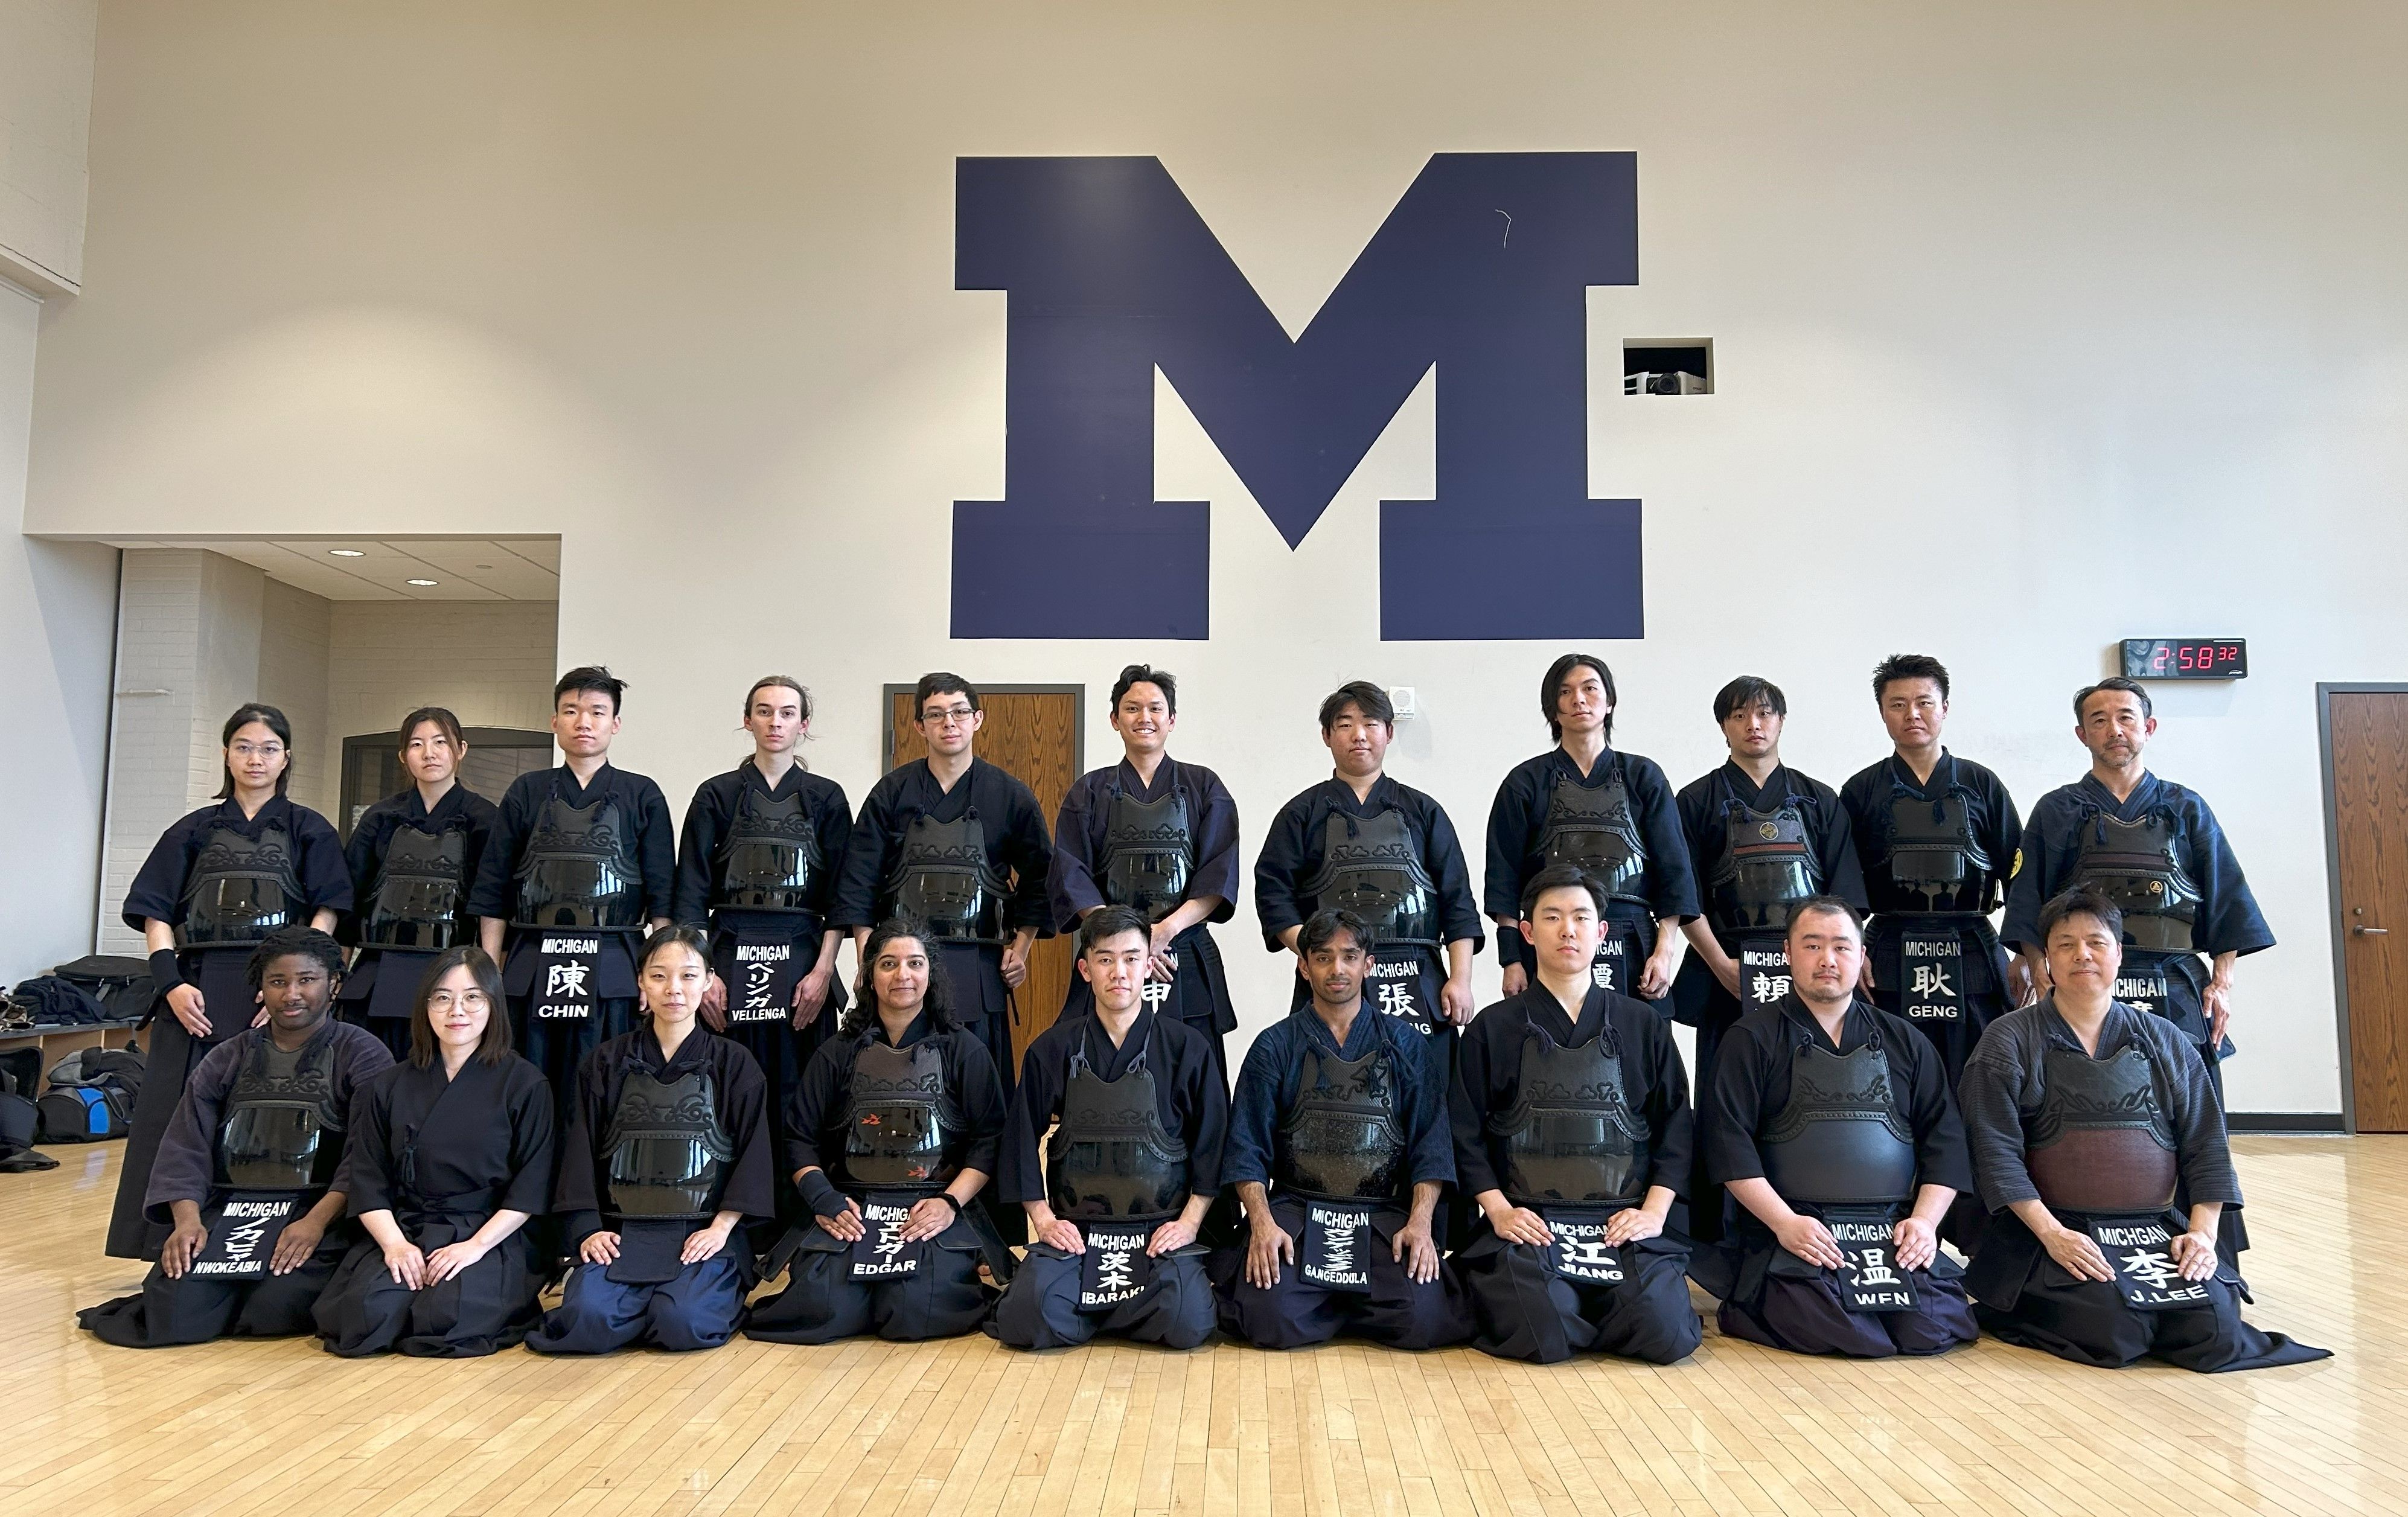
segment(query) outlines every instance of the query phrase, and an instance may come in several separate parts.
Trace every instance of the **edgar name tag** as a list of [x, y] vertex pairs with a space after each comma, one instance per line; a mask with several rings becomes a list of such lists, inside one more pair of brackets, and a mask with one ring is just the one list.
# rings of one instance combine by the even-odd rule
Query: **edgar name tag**
[[1557, 1275], [1565, 1279], [1592, 1285], [1619, 1285], [1627, 1276], [1619, 1252], [1606, 1241], [1606, 1221], [1595, 1218], [1570, 1218], [1549, 1213], [1543, 1217], [1555, 1238], [1549, 1249], [1549, 1263]]
[[2116, 1277], [2115, 1285], [2127, 1305], [2138, 1310], [2152, 1311], [2206, 1307], [2212, 1302], [2204, 1282], [2184, 1280], [2171, 1254], [2172, 1233], [2160, 1221], [2145, 1217], [2094, 1220], [2087, 1228]]
[[1327, 1289], [1356, 1293], [1369, 1293], [1368, 1252], [1374, 1242], [1369, 1209], [1307, 1203], [1304, 1236], [1299, 1244], [1299, 1269], [1304, 1278]]
[[229, 1197], [219, 1210], [203, 1214], [208, 1235], [207, 1243], [189, 1269], [193, 1276], [224, 1279], [265, 1279], [278, 1238], [294, 1217], [301, 1198], [296, 1195], [236, 1195]]
[[1825, 1221], [1845, 1260], [1838, 1274], [1842, 1300], [1851, 1311], [1887, 1312], [1913, 1309], [1917, 1300], [1912, 1277], [1897, 1262], [1892, 1224], [1885, 1218], [1830, 1216]]
[[1790, 993], [1792, 983], [1790, 968], [1784, 947], [1776, 940], [1755, 939], [1742, 941], [1739, 960], [1740, 979], [1743, 1000], [1750, 1007], [1768, 1006], [1780, 1000]]
[[901, 1235], [910, 1212], [910, 1206], [873, 1198], [863, 1203], [864, 1237], [851, 1246], [848, 1273], [850, 1279], [898, 1279], [917, 1273], [928, 1240], [906, 1241]]
[[791, 941], [750, 942], [738, 940], [733, 947], [733, 961], [738, 983], [729, 989], [733, 1003], [728, 1009], [731, 1023], [758, 1023], [782, 1020], [788, 1010], [778, 992], [788, 979], [784, 971], [794, 953]]
[[1952, 935], [1908, 935], [1901, 939], [1901, 970], [1905, 980], [1901, 1005], [1908, 1019], [1916, 1021], [1953, 1022], [1962, 1019], [1963, 950], [1961, 939]]
[[1145, 1252], [1153, 1230], [1144, 1224], [1082, 1224], [1084, 1252], [1081, 1256], [1080, 1310], [1107, 1309], [1142, 1295], [1152, 1282], [1154, 1261]]

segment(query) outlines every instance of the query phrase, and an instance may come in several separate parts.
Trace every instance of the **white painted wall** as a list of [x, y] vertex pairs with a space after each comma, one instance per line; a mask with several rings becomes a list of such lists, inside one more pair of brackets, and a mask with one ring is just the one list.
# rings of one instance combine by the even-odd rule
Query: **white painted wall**
[[0, 7], [0, 273], [44, 294], [72, 293], [80, 281], [87, 193], [86, 150], [99, 0], [9, 0]]
[[[1145, 655], [1184, 677], [1182, 751], [1224, 771], [1258, 832], [1281, 800], [1324, 772], [1312, 705], [1344, 677], [1418, 686], [1426, 716], [1399, 738], [1394, 766], [1478, 833], [1498, 775], [1545, 741], [1532, 691], [1552, 647], [1380, 645], [1369, 558], [1378, 500], [1428, 491], [1428, 393], [1418, 395], [1298, 551], [1287, 551], [1173, 399], [1163, 406], [1160, 494], [1214, 500], [1214, 639], [1179, 646], [951, 642], [945, 635], [949, 505], [1001, 485], [1002, 301], [952, 291], [952, 163], [957, 153], [1158, 153], [1289, 328], [1298, 330], [1431, 151], [1628, 148], [1641, 154], [1641, 285], [1592, 293], [1591, 483], [1645, 499], [1650, 637], [1609, 649], [1627, 697], [1620, 735], [1684, 780], [1719, 758], [1708, 698], [1743, 668], [1788, 686], [1795, 762], [1834, 782], [1883, 751], [1863, 676], [1890, 650], [1938, 651], [1958, 673], [1954, 746], [1999, 769], [2025, 802], [2080, 770], [2065, 699], [2128, 634], [2244, 634], [2258, 672], [2243, 685], [2166, 692], [2157, 766], [2206, 793], [2225, 815], [2284, 946], [2243, 966], [2231, 1096], [2244, 1109], [2338, 1109], [2313, 682], [2408, 673], [2397, 578], [2408, 483], [2408, 114], [2395, 79], [2408, 12], [2344, 4], [1541, 5], [791, 7], [759, 2], [332, 7], [283, 1], [112, 6], [98, 61], [86, 293], [45, 331], [29, 525], [51, 534], [562, 533], [561, 662], [604, 659], [633, 679], [621, 755], [675, 797], [742, 751], [731, 709], [754, 672], [794, 668], [822, 697], [815, 765], [860, 794], [877, 772], [879, 685], [944, 665], [993, 681], [1086, 680], [1095, 700], [1122, 661]], [[1624, 399], [1615, 382], [1623, 336], [1713, 336], [1722, 393], [1709, 399]], [[1284, 966], [1249, 941], [1250, 906], [1226, 936], [1249, 1026], [1284, 1004]], [[1533, 581], [1578, 594], [1577, 565], [1535, 551]], [[1091, 754], [1111, 742], [1092, 703]]]

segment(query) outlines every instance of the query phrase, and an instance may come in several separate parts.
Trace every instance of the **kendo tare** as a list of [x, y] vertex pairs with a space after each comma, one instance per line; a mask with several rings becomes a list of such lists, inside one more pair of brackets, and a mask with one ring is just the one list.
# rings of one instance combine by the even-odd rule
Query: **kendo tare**
[[480, 918], [481, 947], [503, 966], [516, 1043], [551, 1082], [564, 1132], [576, 1097], [578, 1072], [595, 1049], [627, 1031], [637, 1012], [635, 953], [646, 932], [668, 923], [676, 881], [673, 823], [657, 783], [609, 765], [607, 752], [619, 729], [624, 683], [598, 666], [572, 669], [556, 683], [552, 728], [566, 763], [520, 776], [508, 790], [480, 866], [468, 909]]
[[1541, 709], [1557, 746], [1511, 770], [1497, 791], [1487, 826], [1484, 905], [1497, 924], [1508, 996], [1528, 988], [1530, 954], [1518, 931], [1519, 897], [1541, 870], [1569, 865], [1596, 877], [1607, 894], [1607, 915], [1593, 974], [1598, 986], [1656, 1003], [1665, 1015], [1681, 938], [1672, 929], [1698, 913], [1697, 883], [1671, 787], [1654, 760], [1612, 750], [1610, 740], [1617, 697], [1611, 671], [1595, 654], [1568, 653], [1555, 660], [1541, 680]]
[[[1465, 860], [1452, 823], [1435, 799], [1383, 775], [1384, 754], [1394, 736], [1394, 708], [1383, 688], [1356, 680], [1329, 694], [1320, 708], [1321, 734], [1334, 762], [1334, 776], [1291, 799], [1271, 823], [1255, 867], [1255, 902], [1267, 947], [1276, 952], [1297, 952], [1300, 927], [1320, 910], [1343, 909], [1364, 924], [1369, 962], [1360, 990], [1365, 1005], [1412, 1032], [1434, 1057], [1435, 1079], [1441, 1088], [1449, 1075], [1455, 1032], [1474, 1013], [1469, 966], [1484, 936]], [[1307, 979], [1299, 974], [1290, 1009], [1302, 1012], [1312, 1001]]]
[[1690, 1174], [1692, 1125], [1685, 1072], [1663, 1021], [1651, 1006], [1597, 985], [1591, 973], [1605, 902], [1595, 880], [1575, 867], [1542, 870], [1526, 888], [1522, 931], [1537, 960], [1533, 985], [1481, 1011], [1461, 1044], [1451, 1102], [1458, 1187], [1477, 1203], [1488, 1224], [1452, 1260], [1476, 1317], [1475, 1346], [1501, 1357], [1553, 1364], [1587, 1351], [1669, 1365], [1695, 1352], [1702, 1333], [1686, 1287], [1689, 1243], [1666, 1224]]
[[[1058, 931], [1072, 933], [1082, 919], [1109, 904], [1136, 909], [1151, 923], [1146, 1003], [1155, 1014], [1185, 1023], [1208, 1040], [1216, 1071], [1226, 1071], [1223, 1038], [1237, 1025], [1226, 969], [1208, 925], [1231, 919], [1240, 880], [1239, 821], [1236, 804], [1213, 770], [1170, 758], [1166, 745], [1177, 723], [1177, 684], [1170, 672], [1131, 664], [1114, 682], [1111, 720], [1125, 747], [1120, 762], [1082, 776], [1068, 791], [1058, 812], [1050, 880], [1053, 915]], [[1086, 981], [1074, 977], [1061, 1015], [1083, 1015], [1094, 1000]]]
[[339, 1013], [378, 1036], [399, 1061], [409, 1056], [411, 1012], [422, 980], [437, 956], [449, 949], [480, 941], [476, 920], [467, 909], [470, 889], [499, 813], [494, 803], [459, 782], [456, 771], [468, 748], [459, 722], [450, 709], [429, 707], [405, 717], [398, 733], [401, 762], [412, 784], [367, 808], [355, 823], [345, 853], [354, 890], [355, 909], [347, 925], [358, 952], [343, 984]]
[[129, 887], [122, 916], [127, 926], [144, 935], [157, 996], [145, 1023], [146, 1076], [131, 1119], [107, 1242], [110, 1257], [157, 1260], [169, 1228], [145, 1211], [153, 1163], [191, 1074], [211, 1052], [252, 1025], [259, 1009], [248, 966], [256, 946], [283, 928], [308, 926], [330, 933], [352, 905], [352, 887], [336, 831], [321, 815], [286, 798], [292, 749], [289, 722], [276, 708], [250, 703], [233, 713], [222, 727], [224, 781], [216, 802], [181, 818], [160, 837]]
[[1718, 1321], [1726, 1335], [1792, 1352], [1869, 1358], [1938, 1353], [1973, 1340], [1978, 1331], [1956, 1263], [1938, 1250], [1938, 1229], [1956, 1195], [1972, 1184], [1964, 1133], [1935, 1050], [1911, 1024], [1856, 996], [1864, 958], [1860, 923], [1846, 903], [1823, 896], [1793, 909], [1786, 944], [1794, 990], [1781, 1002], [1748, 1012], [1725, 1037], [1699, 1116], [1710, 1172], [1738, 1204], [1730, 1239], [1697, 1252], [1692, 1275], [1722, 1302]]
[[2046, 963], [2037, 918], [2043, 902], [2077, 884], [2104, 895], [2121, 913], [2124, 953], [2115, 998], [2168, 1020], [2199, 1048], [2220, 1091], [2219, 1061], [2233, 1052], [2227, 1032], [2234, 963], [2275, 943], [2222, 828], [2201, 796], [2148, 772], [2142, 752], [2157, 728], [2149, 695], [2137, 681], [2113, 677], [2076, 694], [2077, 737], [2092, 754], [2086, 777], [2042, 797], [2024, 834], [2022, 858], [2008, 894], [2003, 935], [2038, 972]]
[[889, 1340], [918, 1340], [968, 1334], [984, 1319], [996, 1293], [979, 1277], [982, 1264], [996, 1282], [1010, 1279], [1013, 1260], [976, 1200], [996, 1171], [1007, 1115], [1002, 1089], [984, 1040], [954, 1023], [949, 985], [916, 925], [890, 921], [871, 934], [864, 949], [862, 995], [804, 1072], [787, 1122], [786, 1164], [812, 1220], [776, 1247], [765, 1272], [790, 1275], [786, 1288], [753, 1310], [747, 1337], [771, 1342], [821, 1343], [872, 1333]]
[[1428, 1348], [1463, 1340], [1471, 1330], [1468, 1310], [1453, 1275], [1442, 1267], [1432, 1227], [1440, 1193], [1455, 1179], [1452, 1146], [1439, 1071], [1410, 1024], [1371, 1011], [1363, 990], [1372, 964], [1369, 927], [1347, 911], [1325, 908], [1301, 925], [1296, 946], [1311, 996], [1306, 1005], [1256, 1037], [1239, 1073], [1221, 1172], [1245, 1208], [1248, 1237], [1243, 1246], [1217, 1251], [1210, 1264], [1222, 1295], [1224, 1328], [1261, 1348], [1304, 1348], [1346, 1334], [1398, 1348]]
[[192, 1074], [150, 1175], [147, 1209], [172, 1229], [139, 1292], [78, 1312], [79, 1324], [108, 1343], [141, 1348], [200, 1343], [225, 1337], [294, 1337], [312, 1331], [312, 1309], [358, 1232], [345, 1219], [345, 1137], [354, 1091], [394, 1063], [384, 1046], [367, 1032], [328, 1015], [341, 972], [341, 950], [331, 936], [314, 929], [282, 927], [251, 952], [247, 978], [267, 1019], [220, 1041]]
[[683, 924], [708, 923], [716, 984], [703, 1014], [754, 1056], [767, 1081], [771, 1130], [781, 1145], [786, 1102], [804, 1067], [842, 1011], [844, 993], [835, 979], [836, 952], [842, 935], [830, 922], [836, 880], [853, 831], [849, 801], [838, 782], [808, 771], [797, 758], [796, 747], [809, 734], [812, 705], [807, 690], [787, 676], [757, 680], [744, 700], [744, 723], [756, 750], [746, 761], [697, 787], [686, 814], [681, 838], [674, 915]]
[[566, 1241], [580, 1262], [568, 1273], [560, 1302], [524, 1341], [530, 1350], [552, 1354], [594, 1354], [641, 1344], [676, 1352], [715, 1348], [728, 1341], [742, 1324], [745, 1296], [760, 1278], [743, 1224], [774, 1216], [774, 1147], [767, 1120], [765, 1078], [748, 1052], [695, 1021], [710, 978], [707, 940], [696, 929], [670, 927], [652, 934], [641, 950], [637, 972], [648, 1025], [606, 1041], [580, 1068], [576, 1105], [565, 1134], [552, 1210], [566, 1218]]
[[1871, 676], [1878, 709], [1895, 749], [1892, 755], [1852, 777], [1842, 789], [1872, 914], [1867, 937], [1871, 1000], [1885, 1011], [1907, 1018], [1937, 1046], [1952, 1084], [1987, 1022], [2017, 1003], [2026, 989], [2024, 969], [2007, 959], [1989, 918], [2013, 870], [2023, 828], [2012, 797], [1994, 773], [1944, 749], [1941, 737], [1949, 708], [1949, 673], [1936, 658], [1901, 653], [1884, 660]]
[[1104, 1336], [1186, 1350], [1201, 1344], [1213, 1331], [1217, 1309], [1197, 1233], [1216, 1193], [1227, 1116], [1226, 1094], [1203, 1033], [1155, 1009], [1144, 996], [1152, 948], [1147, 919], [1128, 907], [1108, 906], [1089, 913], [1080, 930], [1079, 975], [1092, 992], [1090, 1015], [1060, 1019], [1031, 1044], [1013, 1099], [999, 1184], [1027, 1212], [1034, 1238], [987, 1328], [1007, 1345], [1025, 1349], [1066, 1348]]
[[2329, 1352], [2249, 1325], [2239, 1313], [2248, 1291], [2237, 1268], [2238, 1230], [2224, 1224], [2242, 1205], [2217, 1094], [2197, 1045], [2170, 1021], [2115, 998], [2128, 923], [2104, 894], [2080, 887], [2053, 898], [2035, 918], [2053, 992], [1990, 1024], [1960, 1086], [1981, 1199], [1993, 1214], [1966, 1274], [1985, 1326], [2006, 1341], [2099, 1367], [2122, 1367], [2147, 1357], [2201, 1372], [2269, 1367], [2329, 1357]]

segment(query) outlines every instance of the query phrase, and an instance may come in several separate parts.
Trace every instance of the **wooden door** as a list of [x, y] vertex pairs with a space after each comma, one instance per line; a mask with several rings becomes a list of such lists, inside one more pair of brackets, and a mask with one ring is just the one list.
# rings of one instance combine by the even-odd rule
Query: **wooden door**
[[2328, 699], [2340, 883], [2340, 923], [2348, 1007], [2354, 1109], [2360, 1132], [2408, 1133], [2408, 693], [2334, 693]]
[[[975, 741], [975, 755], [1013, 774], [1031, 789], [1043, 813], [1049, 833], [1068, 788], [1082, 771], [1082, 686], [982, 688], [981, 704], [985, 719]], [[1028, 977], [1013, 995], [1013, 1062], [1015, 1069], [1030, 1042], [1054, 1022], [1068, 993], [1073, 967], [1072, 939], [1059, 937], [1039, 939], [1032, 952]], [[912, 717], [913, 687], [889, 687], [886, 721], [889, 768], [925, 757], [926, 747]]]

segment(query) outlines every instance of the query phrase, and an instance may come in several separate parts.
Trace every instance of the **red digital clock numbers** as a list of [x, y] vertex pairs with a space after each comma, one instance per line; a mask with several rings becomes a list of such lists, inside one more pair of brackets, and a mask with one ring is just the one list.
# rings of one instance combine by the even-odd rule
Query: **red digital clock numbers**
[[2247, 677], [2246, 640], [2236, 638], [2128, 638], [2121, 641], [2123, 673], [2126, 678], [2152, 680], [2237, 679]]

